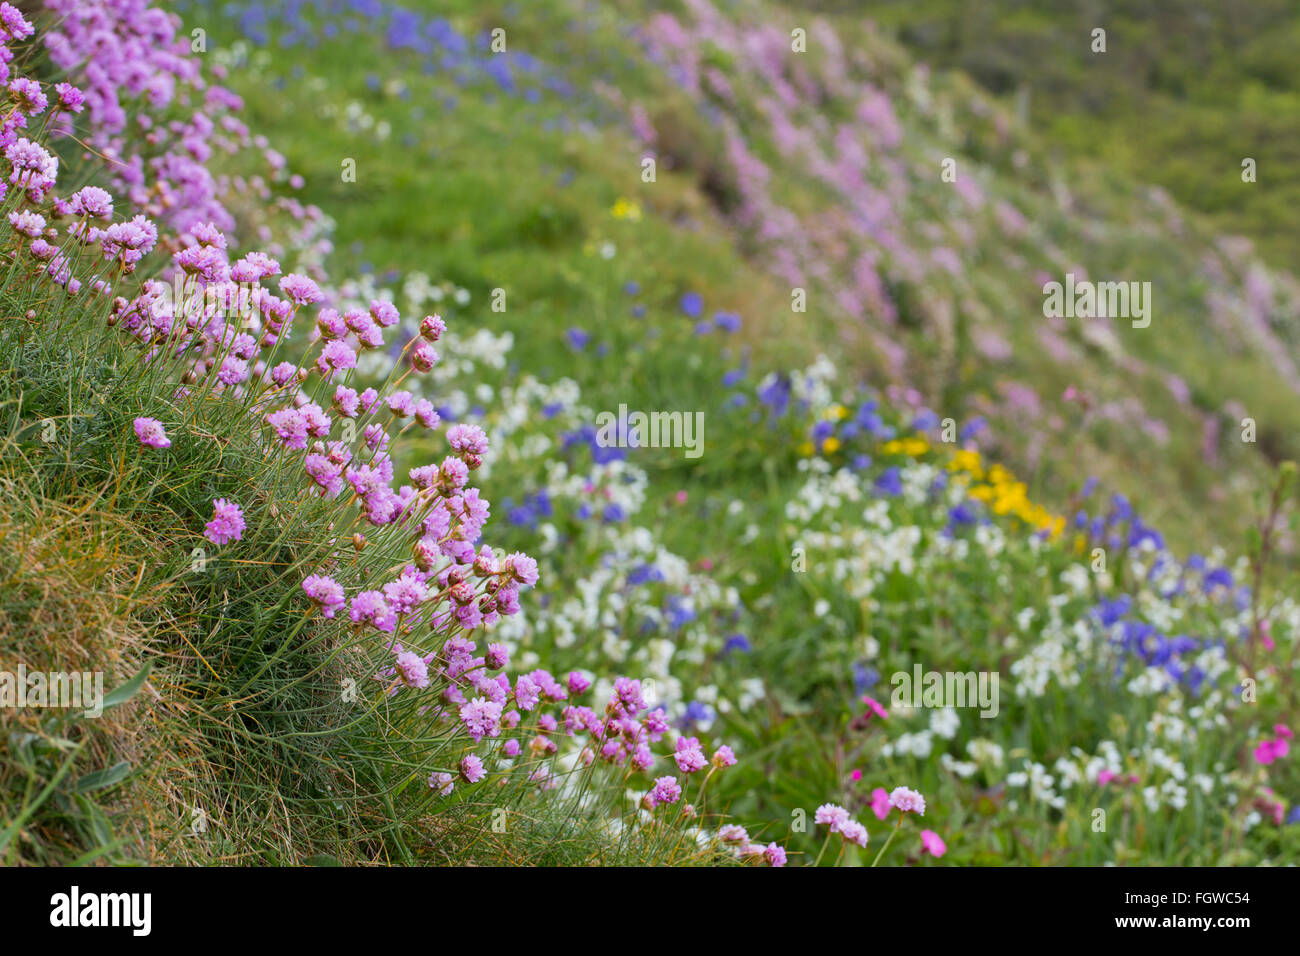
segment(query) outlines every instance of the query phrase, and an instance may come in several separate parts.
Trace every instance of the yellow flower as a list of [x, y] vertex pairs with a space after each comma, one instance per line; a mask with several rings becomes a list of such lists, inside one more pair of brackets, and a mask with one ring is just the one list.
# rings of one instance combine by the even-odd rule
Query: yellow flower
[[814, 453], [814, 445], [809, 441], [807, 441], [798, 446], [798, 450], [799, 454], [805, 457], [810, 456]]
[[823, 416], [825, 420], [840, 420], [844, 418], [849, 414], [848, 409], [842, 405], [837, 403], [829, 407], [826, 411]]
[[838, 438], [834, 436], [830, 436], [823, 442], [823, 451], [828, 454], [833, 453], [839, 449], [841, 444]]
[[968, 472], [978, 479], [983, 478], [983, 470], [981, 466], [981, 455], [976, 451], [963, 449], [954, 453], [948, 466], [950, 470]]
[[615, 203], [611, 210], [612, 215], [617, 219], [625, 219], [634, 222], [638, 222], [641, 218], [642, 212], [639, 204], [621, 197]]

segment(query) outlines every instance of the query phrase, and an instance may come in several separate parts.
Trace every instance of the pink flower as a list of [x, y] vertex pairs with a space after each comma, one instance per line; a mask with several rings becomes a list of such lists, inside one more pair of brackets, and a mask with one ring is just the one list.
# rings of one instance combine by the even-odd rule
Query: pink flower
[[665, 804], [674, 804], [680, 799], [682, 791], [675, 777], [669, 776], [663, 776], [656, 779], [649, 795], [652, 807]]
[[241, 539], [246, 526], [242, 510], [238, 505], [225, 499], [217, 499], [213, 502], [214, 516], [205, 527], [205, 536], [214, 544], [221, 545]]
[[165, 432], [162, 423], [156, 419], [147, 417], [137, 417], [134, 422], [134, 430], [141, 444], [148, 447], [163, 449], [170, 447], [171, 443]]
[[946, 851], [946, 845], [942, 839], [933, 831], [927, 829], [921, 831], [922, 849], [922, 853], [929, 853], [937, 858], [945, 855]]
[[924, 797], [917, 791], [901, 786], [894, 789], [889, 795], [890, 805], [902, 813], [913, 812], [923, 816], [926, 806]]
[[682, 737], [677, 740], [674, 757], [678, 767], [684, 774], [691, 774], [704, 768], [708, 763], [701, 748], [698, 738], [692, 737]]
[[409, 687], [419, 689], [429, 686], [428, 670], [427, 665], [421, 656], [411, 651], [403, 651], [396, 656], [395, 669], [404, 684]]
[[866, 715], [869, 720], [872, 713], [883, 719], [887, 718], [888, 714], [882, 705], [873, 698], [869, 696], [863, 696], [863, 702], [869, 707], [869, 713]]
[[866, 846], [870, 835], [863, 824], [855, 820], [849, 819], [840, 824], [839, 832], [846, 842], [854, 843], [862, 847]]
[[279, 283], [280, 289], [298, 306], [309, 305], [318, 301], [323, 297], [320, 288], [313, 280], [301, 274], [292, 273], [284, 276]]
[[770, 866], [775, 867], [781, 867], [785, 865], [787, 861], [786, 853], [784, 849], [774, 842], [772, 842], [763, 850], [763, 856]]
[[716, 750], [712, 758], [711, 763], [715, 769], [721, 770], [734, 765], [738, 762], [732, 748], [726, 745], [721, 745]]
[[817, 808], [814, 819], [816, 824], [829, 826], [832, 832], [839, 832], [842, 826], [850, 820], [849, 811], [838, 805], [827, 803]]
[[468, 783], [476, 783], [484, 777], [485, 773], [482, 762], [479, 757], [473, 754], [469, 754], [460, 761], [460, 773], [463, 779]]
[[891, 802], [889, 793], [882, 788], [875, 788], [872, 792], [872, 801], [871, 808], [873, 813], [881, 820], [885, 819], [890, 811], [891, 807]]
[[302, 586], [304, 591], [313, 602], [320, 606], [324, 617], [333, 618], [336, 611], [345, 605], [345, 596], [343, 587], [331, 577], [313, 574], [304, 579]]

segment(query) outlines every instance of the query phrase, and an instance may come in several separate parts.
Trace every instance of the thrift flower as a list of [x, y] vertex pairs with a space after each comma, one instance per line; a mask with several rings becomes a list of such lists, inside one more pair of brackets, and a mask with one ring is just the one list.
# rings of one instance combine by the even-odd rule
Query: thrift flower
[[469, 754], [460, 761], [460, 773], [463, 779], [468, 783], [475, 783], [482, 779], [485, 775], [485, 771], [481, 759], [477, 756], [473, 754]]
[[205, 537], [214, 544], [221, 545], [241, 539], [246, 526], [242, 510], [239, 506], [225, 499], [216, 499], [213, 503], [215, 516], [205, 525]]
[[902, 813], [913, 812], [923, 816], [925, 810], [925, 799], [920, 793], [905, 787], [897, 787], [888, 795], [891, 806]]
[[324, 617], [333, 618], [336, 611], [344, 606], [345, 601], [344, 587], [331, 577], [313, 574], [304, 579], [302, 586], [304, 591], [313, 602], [320, 606]]
[[148, 447], [163, 449], [170, 447], [171, 443], [165, 432], [162, 423], [156, 419], [147, 417], [137, 417], [134, 422], [135, 433], [141, 444]]

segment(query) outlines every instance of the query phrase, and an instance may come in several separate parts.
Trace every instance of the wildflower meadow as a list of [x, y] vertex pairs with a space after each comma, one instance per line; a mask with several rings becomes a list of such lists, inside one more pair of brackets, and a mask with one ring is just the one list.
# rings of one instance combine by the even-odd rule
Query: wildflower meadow
[[[9, 0], [0, 14], [0, 860], [7, 868], [527, 866], [1272, 868], [1300, 863], [1300, 559], [1300, 283], [1271, 213], [1295, 176], [1264, 122], [1176, 140], [1231, 110], [1224, 91], [1294, 109], [1300, 76], [1268, 37], [1300, 38], [1296, 11], [1262, 3], [1231, 37], [1210, 12], [1184, 29], [1219, 71], [1212, 90], [1158, 34], [1167, 12], [1110, 2], [1082, 15], [1031, 4], [1019, 28], [1062, 46], [994, 69], [1011, 23], [959, 7], [717, 0], [522, 3], [458, 0]], [[53, 926], [99, 926], [88, 878], [37, 914]], [[1086, 99], [1091, 82], [1117, 96], [1150, 97], [1151, 157], [1132, 136], [1139, 121]], [[1123, 884], [1134, 895], [1197, 889], [1165, 878]], [[1122, 154], [1083, 143], [1102, 128], [1129, 144]], [[1106, 921], [1147, 899], [1098, 904]], [[1164, 161], [1179, 141], [1196, 176]]]

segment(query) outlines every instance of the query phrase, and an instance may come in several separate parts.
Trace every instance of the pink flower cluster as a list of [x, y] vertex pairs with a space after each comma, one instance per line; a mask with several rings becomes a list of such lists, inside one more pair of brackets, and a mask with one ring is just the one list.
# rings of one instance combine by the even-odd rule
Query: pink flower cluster
[[1293, 739], [1294, 735], [1290, 728], [1282, 724], [1276, 724], [1273, 729], [1275, 736], [1271, 738], [1265, 738], [1254, 748], [1254, 758], [1260, 765], [1268, 765], [1287, 756], [1289, 752], [1289, 740]]

